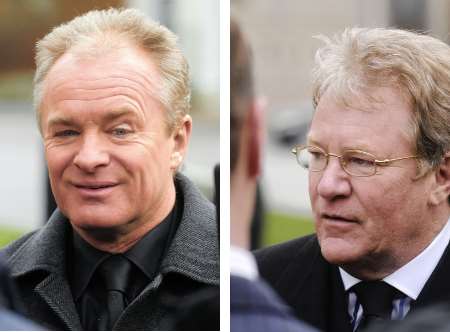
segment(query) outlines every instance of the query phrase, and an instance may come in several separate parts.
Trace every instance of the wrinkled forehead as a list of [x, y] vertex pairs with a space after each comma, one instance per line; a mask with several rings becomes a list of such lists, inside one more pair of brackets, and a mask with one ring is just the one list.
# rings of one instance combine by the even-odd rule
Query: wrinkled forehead
[[67, 80], [79, 79], [92, 81], [110, 78], [122, 78], [134, 80], [150, 87], [152, 93], [158, 95], [161, 85], [161, 76], [155, 63], [145, 52], [137, 48], [124, 47], [126, 48], [120, 48], [110, 53], [101, 53], [97, 54], [83, 53], [75, 50], [67, 52], [60, 57], [51, 68], [44, 80], [44, 93], [46, 88], [52, 88], [63, 83], [67, 83]]
[[44, 105], [51, 105], [57, 98], [76, 99], [80, 97], [89, 99], [104, 98], [111, 94], [118, 93], [137, 100], [145, 110], [146, 101], [157, 101], [160, 107], [164, 108], [160, 101], [161, 83], [161, 76], [157, 67], [144, 51], [134, 48], [122, 48], [98, 58], [92, 56], [70, 51], [61, 56], [52, 67], [43, 82], [42, 91], [42, 100], [38, 111], [40, 123]]
[[321, 137], [326, 132], [328, 137], [334, 137], [341, 134], [358, 133], [358, 135], [369, 136], [372, 134], [380, 135], [397, 132], [411, 143], [415, 142], [414, 117], [411, 103], [401, 90], [393, 86], [387, 87], [373, 87], [350, 94], [343, 95], [332, 90], [328, 90], [320, 99], [315, 111], [308, 136], [308, 138], [315, 137]]
[[395, 75], [388, 76], [384, 73], [379, 75], [373, 74], [358, 73], [353, 76], [347, 77], [331, 77], [324, 85], [319, 88], [320, 93], [320, 97], [317, 101], [317, 105], [323, 96], [333, 97], [336, 103], [341, 103], [346, 106], [350, 106], [361, 109], [368, 108], [381, 104], [386, 103], [386, 92], [391, 93], [395, 93], [396, 97], [407, 103], [412, 104], [412, 97], [407, 88], [399, 80]]

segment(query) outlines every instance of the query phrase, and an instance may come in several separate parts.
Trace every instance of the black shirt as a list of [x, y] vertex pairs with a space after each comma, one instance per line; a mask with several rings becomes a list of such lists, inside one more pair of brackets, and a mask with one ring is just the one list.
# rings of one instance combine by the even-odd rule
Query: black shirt
[[[72, 270], [69, 274], [71, 278], [71, 288], [75, 304], [80, 317], [81, 323], [84, 328], [89, 330], [96, 329], [97, 324], [96, 322], [101, 313], [104, 309], [102, 299], [105, 295], [106, 291], [101, 283], [97, 280], [95, 272], [100, 264], [112, 254], [98, 250], [85, 241], [75, 232], [73, 232], [73, 245]], [[166, 218], [158, 225], [150, 231], [131, 248], [123, 254], [134, 266], [130, 284], [131, 293], [130, 295], [131, 299], [135, 299], [142, 291], [154, 278], [158, 273], [161, 262], [166, 253], [177, 228], [181, 214], [178, 210], [183, 205], [176, 202], [172, 210]]]

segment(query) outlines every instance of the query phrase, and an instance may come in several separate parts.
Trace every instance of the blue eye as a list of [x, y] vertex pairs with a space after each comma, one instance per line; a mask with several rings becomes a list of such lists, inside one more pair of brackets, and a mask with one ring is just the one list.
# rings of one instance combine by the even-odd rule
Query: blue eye
[[112, 130], [112, 134], [117, 137], [122, 137], [127, 135], [132, 132], [131, 131], [127, 129], [123, 128], [116, 128]]
[[63, 130], [55, 133], [55, 136], [58, 137], [68, 137], [77, 136], [79, 133], [77, 131], [73, 130]]

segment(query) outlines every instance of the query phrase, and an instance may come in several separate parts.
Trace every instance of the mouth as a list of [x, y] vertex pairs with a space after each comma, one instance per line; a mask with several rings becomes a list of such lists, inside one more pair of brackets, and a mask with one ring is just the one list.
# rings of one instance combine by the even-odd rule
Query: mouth
[[321, 216], [321, 218], [327, 221], [334, 222], [354, 223], [359, 223], [359, 220], [355, 218], [348, 216], [343, 216], [338, 214], [334, 214], [322, 213]]
[[105, 182], [100, 182], [96, 183], [74, 183], [74, 186], [77, 188], [82, 189], [95, 190], [99, 190], [109, 188], [116, 186], [117, 186], [117, 183]]
[[120, 184], [114, 182], [104, 181], [102, 182], [98, 181], [95, 182], [77, 182], [72, 184], [83, 197], [89, 198], [102, 197], [112, 192], [113, 192], [114, 188]]

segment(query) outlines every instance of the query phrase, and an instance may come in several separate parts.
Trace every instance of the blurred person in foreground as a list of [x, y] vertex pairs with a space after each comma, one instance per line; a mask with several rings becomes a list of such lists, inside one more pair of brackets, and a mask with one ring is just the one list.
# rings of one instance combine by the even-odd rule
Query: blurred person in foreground
[[186, 177], [177, 172], [186, 154], [193, 121], [188, 114], [190, 94], [188, 66], [172, 32], [133, 9], [111, 9], [89, 12], [55, 28], [37, 44], [34, 99], [40, 130], [43, 138], [51, 185], [58, 207], [44, 227], [23, 237], [3, 250], [30, 317], [50, 329], [65, 330], [156, 330], [167, 313], [163, 297], [173, 296], [184, 298], [205, 287], [219, 286], [219, 267], [215, 208]]
[[449, 217], [450, 213], [450, 47], [437, 39], [416, 33], [392, 29], [366, 29], [352, 28], [345, 31], [333, 39], [323, 38], [325, 45], [317, 51], [313, 80], [313, 97], [315, 111], [305, 146], [297, 146], [293, 151], [299, 164], [309, 170], [309, 191], [317, 233], [255, 252], [261, 273], [303, 320], [325, 331], [361, 331], [376, 321], [401, 319], [420, 308], [435, 302], [450, 300], [450, 254], [448, 246], [450, 237]]
[[251, 58], [249, 46], [244, 39], [236, 22], [231, 20], [231, 61], [230, 66], [231, 76], [230, 80], [231, 90], [231, 187], [230, 191], [231, 241], [231, 282], [230, 287], [231, 331], [313, 331], [309, 328], [292, 317], [290, 310], [266, 284], [259, 277], [255, 261], [248, 249], [250, 242], [250, 227], [255, 201], [257, 182], [260, 172], [260, 168], [263, 139], [262, 113], [259, 106], [254, 97], [251, 67]]

